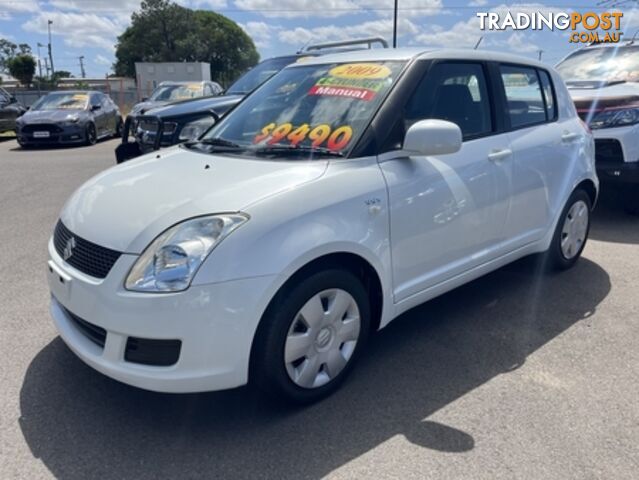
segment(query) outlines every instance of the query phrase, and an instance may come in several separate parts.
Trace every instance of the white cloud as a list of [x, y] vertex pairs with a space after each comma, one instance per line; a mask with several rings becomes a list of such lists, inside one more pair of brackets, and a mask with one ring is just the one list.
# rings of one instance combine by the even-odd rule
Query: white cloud
[[[392, 34], [393, 28], [391, 19], [381, 19], [348, 26], [328, 25], [310, 29], [298, 27], [293, 30], [282, 30], [278, 36], [279, 40], [290, 45], [300, 47], [309, 42], [319, 42], [335, 40], [344, 40], [352, 38], [372, 36], [379, 36], [390, 38]], [[398, 36], [406, 34], [415, 35], [419, 32], [419, 28], [411, 21], [405, 18], [400, 18], [398, 22]]]
[[93, 60], [95, 64], [97, 64], [107, 66], [111, 66], [113, 62], [112, 60], [104, 56], [105, 55], [98, 54]]
[[104, 16], [100, 16], [95, 14], [83, 13], [41, 12], [26, 22], [21, 26], [25, 31], [44, 34], [47, 32], [47, 21], [52, 19], [52, 34], [61, 35], [65, 44], [71, 47], [97, 47], [113, 52], [117, 34], [123, 30], [124, 26], [120, 21]]
[[469, 2], [469, 6], [483, 6], [487, 5], [488, 1], [489, 0], [473, 0]]
[[[314, 0], [280, 0], [276, 2], [269, 0], [235, 0], [235, 5], [242, 10], [256, 12], [268, 17], [294, 18], [299, 17], [305, 18], [318, 17], [335, 17], [368, 11], [383, 17], [391, 17], [393, 12], [393, 2], [389, 0], [325, 0], [321, 2]], [[399, 6], [402, 16], [407, 17], [434, 15], [440, 12], [442, 8], [442, 0], [402, 0]]]
[[2, 9], [5, 12], [27, 13], [36, 12], [39, 10], [38, 0], [6, 0], [1, 3]]
[[[531, 43], [529, 37], [518, 32], [481, 30], [479, 19], [475, 14], [469, 20], [457, 22], [454, 26], [445, 30], [432, 26], [415, 38], [421, 44], [436, 46], [443, 46], [451, 48], [465, 48], [472, 47], [476, 44], [480, 37], [484, 37], [482, 47], [497, 49], [502, 48], [523, 53], [538, 50], [538, 46]], [[503, 4], [490, 9], [491, 12], [496, 12], [503, 16], [508, 12], [514, 14], [518, 12], [531, 13], [539, 11], [546, 13], [564, 11], [557, 8], [550, 7], [537, 3], [508, 6]]]
[[258, 48], [264, 48], [268, 46], [277, 31], [281, 30], [281, 27], [272, 26], [264, 22], [250, 21], [244, 24], [240, 24], [240, 27], [251, 37]]

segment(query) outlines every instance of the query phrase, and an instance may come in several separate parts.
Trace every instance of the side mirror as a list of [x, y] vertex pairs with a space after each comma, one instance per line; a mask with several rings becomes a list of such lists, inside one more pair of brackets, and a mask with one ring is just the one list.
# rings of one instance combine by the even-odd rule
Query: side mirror
[[419, 121], [413, 124], [408, 130], [405, 136], [403, 147], [404, 150], [411, 154], [428, 156], [429, 155], [443, 155], [457, 152], [461, 149], [462, 143], [462, 133], [460, 127], [454, 123], [442, 120], [433, 119]]
[[17, 98], [13, 95], [12, 94], [9, 98], [9, 102], [12, 103], [17, 103]]
[[145, 102], [149, 100], [149, 97], [142, 97], [141, 102]]
[[101, 105], [92, 105], [91, 107], [91, 111], [96, 111], [101, 109]]

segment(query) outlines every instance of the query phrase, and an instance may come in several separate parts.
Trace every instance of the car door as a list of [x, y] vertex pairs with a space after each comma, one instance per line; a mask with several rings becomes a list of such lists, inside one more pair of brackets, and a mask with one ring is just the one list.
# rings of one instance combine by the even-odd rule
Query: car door
[[438, 62], [432, 65], [407, 102], [403, 112], [404, 132], [416, 121], [431, 118], [448, 120], [459, 125], [463, 135], [463, 143], [460, 152], [439, 156], [408, 156], [400, 150], [383, 153], [379, 158], [381, 168], [387, 183], [390, 209], [390, 231], [395, 301], [397, 302], [458, 275], [495, 257], [503, 237], [504, 223], [509, 206], [510, 146], [507, 134], [498, 133], [486, 66], [480, 62], [456, 62]]
[[111, 99], [108, 95], [103, 95], [102, 100], [102, 109], [104, 113], [105, 117], [105, 130], [110, 134], [115, 133], [117, 126], [117, 120], [116, 109], [115, 105]]
[[557, 212], [558, 204], [565, 200], [558, 197], [567, 189], [563, 182], [570, 178], [569, 171], [573, 158], [577, 158], [583, 134], [576, 117], [559, 119], [555, 89], [550, 75], [544, 70], [528, 66], [504, 64], [499, 66], [500, 77], [507, 110], [506, 115], [510, 131], [509, 135], [513, 151], [512, 204], [507, 223], [506, 236], [511, 240], [511, 248], [518, 248], [543, 237], [551, 226]]
[[102, 95], [97, 93], [91, 95], [90, 100], [90, 107], [92, 112], [96, 130], [98, 137], [103, 136], [106, 128], [106, 119], [104, 110], [102, 104]]

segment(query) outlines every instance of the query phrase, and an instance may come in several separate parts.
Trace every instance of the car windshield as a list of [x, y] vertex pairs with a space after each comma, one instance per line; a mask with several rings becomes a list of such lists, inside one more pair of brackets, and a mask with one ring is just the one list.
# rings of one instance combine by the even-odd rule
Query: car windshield
[[50, 110], [67, 109], [71, 110], [80, 109], [86, 109], [88, 103], [89, 95], [85, 93], [56, 93], [54, 94], [50, 94], [39, 99], [31, 108], [31, 110]]
[[299, 59], [295, 56], [288, 56], [269, 59], [260, 63], [247, 72], [242, 76], [228, 88], [226, 94], [231, 95], [245, 95], [251, 92], [285, 67]]
[[355, 144], [397, 79], [404, 64], [400, 62], [378, 62], [374, 63], [348, 63], [298, 66], [285, 69], [252, 94], [199, 141], [204, 144], [230, 145], [256, 155], [289, 156], [306, 159], [323, 154], [334, 156], [345, 156]]
[[574, 53], [558, 64], [556, 68], [566, 81], [618, 81], [639, 82], [639, 46], [623, 46], [621, 47], [604, 47], [581, 50]]
[[189, 99], [203, 96], [203, 88], [202, 84], [196, 83], [190, 84], [176, 84], [159, 86], [152, 94], [150, 98], [151, 101], [173, 101]]

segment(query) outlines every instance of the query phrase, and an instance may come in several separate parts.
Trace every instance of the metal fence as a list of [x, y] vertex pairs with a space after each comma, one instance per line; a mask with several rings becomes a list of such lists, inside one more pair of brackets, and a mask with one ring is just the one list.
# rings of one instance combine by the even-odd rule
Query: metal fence
[[99, 86], [94, 85], [87, 88], [72, 88], [40, 89], [6, 88], [10, 93], [14, 95], [19, 102], [28, 107], [32, 105], [41, 97], [55, 91], [76, 90], [84, 90], [99, 91], [110, 96], [113, 101], [118, 105], [123, 115], [126, 115], [131, 109], [140, 99], [140, 94], [137, 89], [114, 90], [105, 85]]

